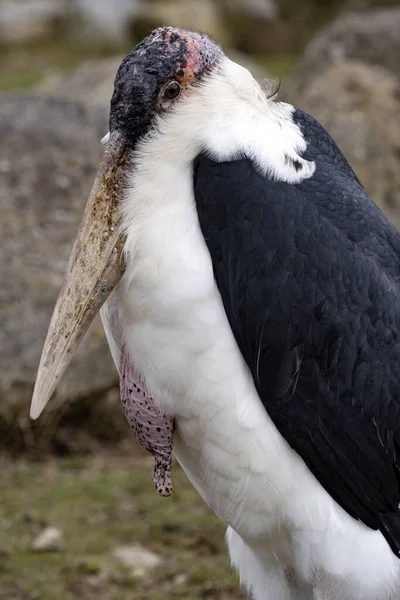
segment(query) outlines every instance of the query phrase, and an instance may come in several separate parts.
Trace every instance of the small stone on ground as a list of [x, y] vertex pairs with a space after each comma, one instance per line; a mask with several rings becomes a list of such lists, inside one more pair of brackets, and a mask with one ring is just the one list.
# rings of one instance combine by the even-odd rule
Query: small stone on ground
[[131, 570], [132, 575], [135, 577], [142, 577], [150, 570], [160, 565], [163, 561], [161, 557], [153, 552], [148, 550], [140, 545], [131, 545], [127, 546], [119, 546], [114, 549], [112, 553], [115, 558]]
[[63, 549], [64, 545], [64, 541], [62, 532], [58, 528], [54, 527], [47, 527], [39, 533], [33, 542], [32, 546], [33, 550], [40, 552], [53, 551], [59, 551]]

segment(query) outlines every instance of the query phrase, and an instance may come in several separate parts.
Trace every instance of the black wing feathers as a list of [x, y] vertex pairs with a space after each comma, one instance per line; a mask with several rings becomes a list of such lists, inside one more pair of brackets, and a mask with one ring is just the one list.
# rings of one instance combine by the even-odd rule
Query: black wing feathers
[[400, 417], [400, 235], [370, 199], [333, 141], [317, 121], [297, 110], [295, 116], [309, 144], [304, 158], [316, 161], [316, 173], [298, 186], [269, 180], [261, 176], [247, 159], [218, 164], [200, 156], [195, 165], [195, 192], [200, 224], [213, 261], [215, 275], [229, 321], [240, 349], [251, 371], [263, 404], [280, 431], [335, 500], [350, 514], [372, 528], [381, 529], [396, 553], [400, 556], [400, 479], [399, 475]]

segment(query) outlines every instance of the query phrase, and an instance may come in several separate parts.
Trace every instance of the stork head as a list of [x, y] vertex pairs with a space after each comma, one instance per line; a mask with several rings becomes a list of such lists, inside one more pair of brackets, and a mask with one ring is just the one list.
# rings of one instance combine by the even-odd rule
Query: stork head
[[124, 269], [122, 254], [124, 240], [120, 225], [120, 208], [124, 195], [125, 176], [134, 162], [134, 152], [138, 142], [147, 135], [158, 118], [172, 110], [209, 72], [216, 68], [223, 54], [219, 47], [204, 35], [178, 28], [164, 27], [155, 30], [129, 53], [122, 63], [116, 77], [110, 112], [110, 132], [107, 136], [107, 145], [87, 203], [83, 220], [69, 260], [67, 270], [53, 314], [42, 353], [31, 406], [31, 418], [37, 418], [45, 407], [90, 324], [110, 293], [121, 279]]
[[129, 53], [123, 61], [117, 73], [111, 105], [110, 118], [110, 132], [123, 131], [130, 144], [134, 145], [151, 127], [155, 117], [170, 110], [178, 100], [190, 92], [191, 88], [201, 81], [204, 75], [211, 71], [223, 54], [219, 47], [203, 34], [170, 27], [164, 27], [155, 30]]

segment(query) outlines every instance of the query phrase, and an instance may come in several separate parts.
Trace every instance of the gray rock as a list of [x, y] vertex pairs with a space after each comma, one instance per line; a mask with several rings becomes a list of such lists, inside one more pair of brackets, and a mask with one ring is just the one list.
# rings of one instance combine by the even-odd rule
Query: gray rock
[[32, 549], [39, 552], [57, 551], [61, 551], [64, 547], [64, 538], [62, 532], [58, 528], [54, 527], [47, 527], [39, 533], [32, 543]]
[[173, 578], [172, 583], [174, 587], [180, 587], [185, 586], [188, 584], [189, 580], [189, 575], [186, 573], [181, 573], [179, 574], [178, 574]]
[[[0, 231], [2, 250], [0, 254], [0, 400], [1, 406], [25, 405], [27, 416], [29, 403], [44, 340], [66, 265], [85, 205], [102, 153], [100, 138], [108, 129], [107, 122], [97, 110], [76, 102], [22, 94], [5, 94], [0, 97]], [[116, 373], [99, 319], [91, 328], [70, 367], [58, 387], [57, 400], [72, 399], [108, 389], [116, 382]], [[59, 403], [53, 401], [53, 409]]]
[[141, 0], [84, 0], [0, 0], [0, 41], [8, 43], [18, 43], [43, 38], [55, 37], [61, 31], [75, 40], [94, 41], [104, 40], [118, 43], [129, 38], [131, 21], [137, 14]]
[[324, 73], [311, 82], [295, 100], [297, 105], [310, 113], [325, 126], [342, 150], [372, 198], [400, 230], [400, 171], [399, 167], [400, 145], [400, 81], [396, 76], [384, 69], [353, 61], [329, 67]]
[[80, 37], [88, 36], [92, 39], [101, 39], [118, 42], [129, 37], [129, 30], [131, 21], [135, 18], [138, 13], [140, 5], [140, 0], [74, 0], [76, 13], [79, 21], [80, 29], [79, 33]]
[[55, 20], [63, 17], [67, 9], [66, 1], [60, 0], [0, 0], [0, 42], [11, 43], [28, 41], [47, 36], [52, 31]]
[[120, 546], [115, 548], [112, 553], [113, 557], [117, 559], [121, 563], [130, 570], [131, 574], [135, 577], [143, 577], [151, 570], [159, 566], [163, 562], [163, 558], [140, 545], [129, 545], [127, 546]]
[[387, 8], [389, 9], [367, 11], [345, 14], [318, 33], [308, 46], [296, 73], [296, 86], [298, 91], [302, 91], [312, 84], [313, 80], [329, 66], [351, 60], [361, 61], [373, 65], [383, 67], [400, 76], [400, 8]]
[[74, 70], [66, 73], [62, 71], [51, 75], [41, 82], [36, 89], [41, 94], [50, 94], [62, 98], [66, 98], [82, 102], [90, 106], [101, 110], [105, 124], [108, 120], [110, 102], [113, 91], [114, 82], [117, 70], [123, 58], [121, 55], [116, 57], [84, 62]]

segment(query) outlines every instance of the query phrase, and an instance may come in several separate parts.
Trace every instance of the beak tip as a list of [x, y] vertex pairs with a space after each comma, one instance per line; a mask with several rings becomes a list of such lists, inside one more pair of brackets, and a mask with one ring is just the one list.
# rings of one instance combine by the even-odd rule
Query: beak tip
[[44, 406], [41, 402], [40, 405], [38, 402], [32, 401], [31, 407], [30, 410], [30, 417], [32, 420], [36, 420], [41, 414], [43, 410]]
[[30, 418], [35, 421], [40, 416], [44, 409], [47, 403], [46, 395], [43, 391], [38, 389], [37, 383], [34, 390], [30, 408]]

